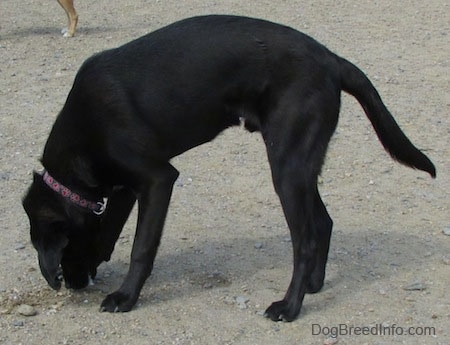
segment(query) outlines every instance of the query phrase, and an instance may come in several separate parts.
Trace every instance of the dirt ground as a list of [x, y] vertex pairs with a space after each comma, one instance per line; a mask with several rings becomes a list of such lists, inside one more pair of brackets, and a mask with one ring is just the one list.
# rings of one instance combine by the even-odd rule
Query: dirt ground
[[[69, 40], [59, 34], [67, 19], [56, 1], [22, 1], [2, 0], [0, 4], [0, 213], [1, 230], [0, 253], [0, 344], [333, 344], [450, 344], [450, 237], [443, 232], [450, 231], [450, 120], [449, 43], [450, 2], [441, 0], [417, 1], [368, 0], [354, 1], [249, 1], [101, 0], [75, 2], [80, 16], [78, 34]], [[272, 186], [263, 143], [259, 135], [247, 133], [241, 128], [229, 130], [214, 141], [176, 158], [173, 163], [180, 171], [154, 272], [144, 287], [137, 306], [130, 314], [99, 313], [99, 304], [106, 294], [117, 288], [126, 273], [134, 230], [134, 219], [129, 221], [110, 262], [100, 266], [96, 284], [82, 291], [51, 291], [39, 272], [36, 254], [30, 242], [28, 222], [20, 203], [34, 169], [41, 169], [39, 158], [50, 129], [70, 89], [75, 73], [83, 61], [93, 53], [116, 46], [181, 18], [209, 13], [229, 13], [263, 18], [289, 25], [307, 33], [356, 64], [368, 74], [401, 126], [414, 143], [428, 154], [437, 166], [437, 180], [393, 162], [383, 150], [361, 108], [353, 98], [344, 95], [340, 121], [321, 178], [321, 193], [335, 222], [325, 287], [320, 294], [306, 296], [300, 318], [293, 323], [274, 323], [263, 317], [264, 310], [270, 303], [283, 297], [291, 276], [291, 243], [279, 203]], [[24, 316], [23, 305], [31, 306], [33, 316]], [[374, 334], [377, 325], [385, 331]], [[332, 337], [338, 327], [340, 331], [336, 339]]]

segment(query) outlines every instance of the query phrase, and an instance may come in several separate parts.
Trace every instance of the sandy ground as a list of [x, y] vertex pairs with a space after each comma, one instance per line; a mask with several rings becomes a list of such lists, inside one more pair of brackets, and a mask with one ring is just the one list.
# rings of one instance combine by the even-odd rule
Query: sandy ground
[[[449, 206], [450, 192], [449, 43], [450, 2], [441, 0], [417, 1], [366, 0], [358, 1], [196, 1], [104, 0], [75, 2], [80, 16], [78, 34], [72, 39], [65, 39], [59, 34], [67, 19], [56, 1], [24, 1], [1, 0], [0, 5], [0, 209], [1, 232], [0, 251], [0, 344], [325, 344], [450, 344], [450, 237], [443, 233], [450, 225]], [[412, 141], [432, 158], [437, 167], [438, 179], [432, 180], [424, 173], [408, 169], [393, 162], [383, 150], [362, 110], [354, 99], [344, 95], [340, 122], [322, 174], [321, 192], [335, 223], [324, 291], [319, 294], [306, 296], [301, 315], [294, 323], [274, 323], [261, 316], [266, 307], [283, 296], [291, 275], [291, 243], [279, 203], [272, 186], [263, 144], [258, 134], [250, 134], [239, 128], [227, 131], [213, 142], [191, 151], [173, 161], [182, 174], [175, 188], [164, 236], [153, 274], [144, 288], [137, 306], [131, 313], [111, 315], [99, 312], [99, 305], [104, 296], [118, 287], [126, 273], [134, 229], [134, 220], [128, 223], [111, 261], [100, 266], [96, 285], [79, 292], [50, 290], [39, 272], [36, 254], [30, 243], [28, 221], [20, 205], [21, 198], [31, 180], [31, 169], [41, 169], [39, 159], [50, 128], [67, 95], [76, 72], [83, 61], [95, 52], [116, 46], [183, 17], [211, 13], [232, 13], [264, 18], [292, 26], [309, 34], [361, 67], [376, 85], [384, 100]], [[349, 327], [369, 327], [372, 334], [375, 325], [382, 325], [385, 334], [358, 335], [359, 331]], [[23, 305], [30, 305], [37, 314], [33, 316], [21, 315]], [[410, 326], [415, 333], [434, 331], [435, 336], [405, 335]], [[342, 329], [336, 340], [330, 338], [336, 327]]]

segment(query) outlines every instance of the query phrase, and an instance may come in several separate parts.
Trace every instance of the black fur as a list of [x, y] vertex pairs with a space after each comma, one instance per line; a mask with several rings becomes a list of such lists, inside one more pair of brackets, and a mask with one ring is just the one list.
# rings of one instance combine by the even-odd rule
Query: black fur
[[332, 222], [317, 190], [317, 181], [329, 142], [337, 123], [342, 90], [354, 95], [362, 105], [380, 140], [388, 152], [401, 163], [427, 172], [434, 177], [435, 169], [430, 160], [410, 143], [382, 102], [376, 90], [363, 73], [351, 63], [339, 57], [311, 38], [290, 28], [261, 20], [230, 16], [203, 16], [184, 20], [161, 29], [118, 48], [103, 52], [88, 59], [79, 70], [67, 100], [54, 125], [45, 147], [42, 163], [53, 177], [76, 192], [91, 200], [107, 197], [109, 201], [105, 215], [99, 217], [72, 204], [48, 188], [37, 174], [23, 202], [30, 219], [32, 241], [38, 251], [42, 273], [53, 288], [59, 288], [58, 272], [61, 263], [66, 285], [76, 288], [87, 286], [88, 275], [94, 276], [98, 265], [110, 257], [117, 239], [136, 200], [138, 204], [138, 222], [129, 271], [121, 287], [105, 298], [101, 308], [105, 311], [130, 311], [137, 300], [141, 289], [153, 266], [173, 186], [179, 172], [169, 164], [171, 158], [214, 138], [223, 130], [244, 120], [247, 130], [261, 132], [266, 146], [276, 192], [279, 196], [291, 234], [294, 252], [294, 270], [291, 283], [284, 298], [267, 308], [266, 315], [273, 320], [294, 320], [299, 314], [305, 293], [319, 291], [323, 286]]

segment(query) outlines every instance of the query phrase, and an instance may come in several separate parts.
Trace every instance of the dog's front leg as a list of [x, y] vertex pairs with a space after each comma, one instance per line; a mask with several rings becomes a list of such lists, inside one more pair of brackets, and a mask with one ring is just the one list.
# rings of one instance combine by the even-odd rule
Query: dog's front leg
[[138, 298], [142, 287], [145, 281], [152, 271], [154, 259], [156, 255], [160, 240], [174, 183], [180, 173], [168, 163], [165, 166], [151, 169], [150, 175], [150, 180], [143, 184], [138, 193], [138, 223], [131, 256], [130, 268], [126, 277], [120, 288], [115, 292], [107, 296], [101, 305], [101, 311], [116, 312], [125, 312], [131, 310]]

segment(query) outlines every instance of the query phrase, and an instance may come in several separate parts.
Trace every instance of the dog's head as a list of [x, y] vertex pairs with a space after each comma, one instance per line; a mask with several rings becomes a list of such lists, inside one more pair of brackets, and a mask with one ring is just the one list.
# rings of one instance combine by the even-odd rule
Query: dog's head
[[76, 206], [65, 200], [46, 185], [40, 174], [34, 173], [33, 182], [23, 200], [23, 206], [29, 218], [30, 224], [31, 241], [38, 253], [39, 266], [43, 275], [51, 287], [56, 290], [60, 289], [63, 278], [67, 287], [75, 289], [85, 288], [88, 284], [90, 276], [94, 277], [96, 273], [96, 268], [98, 264], [96, 256], [95, 240], [100, 228], [100, 222], [99, 217]]

